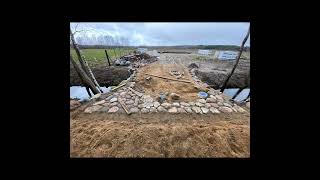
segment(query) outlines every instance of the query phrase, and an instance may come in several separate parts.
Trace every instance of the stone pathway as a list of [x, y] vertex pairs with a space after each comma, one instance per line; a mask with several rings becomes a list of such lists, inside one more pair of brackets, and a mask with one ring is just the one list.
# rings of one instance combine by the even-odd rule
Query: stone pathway
[[228, 101], [219, 91], [212, 89], [208, 91], [209, 96], [205, 99], [200, 98], [193, 102], [179, 102], [169, 103], [167, 102], [161, 103], [155, 100], [149, 95], [144, 94], [140, 97], [134, 93], [127, 87], [122, 87], [116, 92], [112, 95], [104, 99], [98, 101], [94, 103], [90, 106], [85, 109], [85, 113], [101, 112], [110, 113], [125, 113], [119, 101], [123, 101], [130, 113], [156, 113], [160, 112], [177, 113], [190, 113], [203, 114], [234, 113], [243, 113], [247, 111], [239, 106]]
[[[244, 113], [247, 111], [236, 104], [229, 101], [220, 91], [209, 88], [208, 97], [204, 99], [200, 98], [193, 102], [179, 102], [169, 103], [165, 102], [161, 103], [154, 99], [149, 95], [138, 92], [133, 89], [135, 82], [130, 82], [136, 78], [135, 73], [128, 78], [129, 83], [125, 86], [120, 88], [110, 96], [104, 99], [97, 101], [90, 106], [85, 109], [85, 113], [101, 112], [108, 113], [126, 113], [119, 102], [119, 100], [125, 104], [130, 113], [189, 113], [204, 114], [235, 113]], [[193, 69], [189, 70], [192, 78], [198, 83], [206, 84], [199, 80], [195, 75]], [[98, 97], [101, 95], [95, 95]]]

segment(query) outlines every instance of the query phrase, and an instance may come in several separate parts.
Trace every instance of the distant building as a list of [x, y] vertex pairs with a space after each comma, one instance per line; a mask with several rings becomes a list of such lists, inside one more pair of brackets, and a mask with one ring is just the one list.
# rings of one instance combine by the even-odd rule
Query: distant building
[[212, 52], [211, 50], [201, 49], [199, 51], [198, 49], [198, 54], [204, 55], [208, 55], [213, 53]]
[[232, 51], [216, 51], [214, 56], [218, 58], [220, 60], [235, 60], [238, 54], [238, 52]]

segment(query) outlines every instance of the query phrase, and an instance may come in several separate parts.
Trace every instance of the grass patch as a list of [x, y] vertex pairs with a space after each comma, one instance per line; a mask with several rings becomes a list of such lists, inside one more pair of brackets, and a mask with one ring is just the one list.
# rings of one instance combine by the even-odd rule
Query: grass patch
[[[105, 49], [81, 49], [81, 54], [84, 55], [87, 62], [90, 67], [96, 66], [103, 65], [107, 64], [106, 58]], [[136, 49], [130, 48], [114, 48], [112, 49], [107, 49], [108, 54], [111, 61], [113, 62], [115, 59], [120, 57], [121, 56], [128, 55], [128, 52], [132, 52]], [[71, 54], [74, 60], [78, 61], [75, 50], [74, 49], [70, 49]]]

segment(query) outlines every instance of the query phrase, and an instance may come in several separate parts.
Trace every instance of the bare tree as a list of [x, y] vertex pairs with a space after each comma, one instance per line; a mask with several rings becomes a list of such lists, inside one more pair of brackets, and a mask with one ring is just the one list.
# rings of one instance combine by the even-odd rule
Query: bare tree
[[71, 54], [70, 52], [70, 60], [74, 67], [78, 75], [83, 82], [91, 88], [94, 94], [96, 94], [100, 93], [96, 86], [94, 84], [87, 75], [77, 64], [73, 59], [72, 55]]
[[244, 45], [246, 42], [249, 36], [250, 32], [250, 25], [247, 33], [241, 45], [240, 50], [240, 51], [237, 57], [236, 62], [231, 72], [227, 77], [226, 80], [223, 85], [220, 91], [223, 92], [226, 87], [227, 84], [230, 78], [234, 72], [237, 66], [241, 56], [244, 46]]
[[101, 92], [103, 92], [100, 87], [100, 86], [96, 80], [91, 70], [86, 61], [84, 56], [81, 55], [80, 50], [77, 43], [76, 43], [74, 38], [74, 34], [71, 29], [70, 27], [70, 33], [72, 44], [78, 57], [78, 59], [82, 68], [84, 71], [94, 83], [98, 88]]

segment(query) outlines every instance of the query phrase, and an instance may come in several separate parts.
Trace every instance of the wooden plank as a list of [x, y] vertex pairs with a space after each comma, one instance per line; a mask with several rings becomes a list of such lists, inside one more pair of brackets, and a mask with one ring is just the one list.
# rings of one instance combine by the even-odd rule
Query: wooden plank
[[119, 102], [128, 115], [130, 114], [130, 113], [124, 103], [119, 99]]
[[161, 76], [154, 75], [146, 73], [143, 73], [150, 76], [158, 77], [159, 78], [171, 80], [176, 81], [187, 83], [193, 83], [190, 81], [182, 80], [170, 78]]
[[143, 93], [138, 92], [133, 89], [130, 87], [127, 88], [130, 90], [138, 96], [140, 97], [143, 96]]
[[117, 89], [126, 85], [126, 83], [123, 84], [118, 86], [111, 90], [113, 91]]

